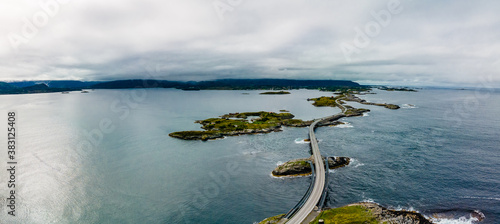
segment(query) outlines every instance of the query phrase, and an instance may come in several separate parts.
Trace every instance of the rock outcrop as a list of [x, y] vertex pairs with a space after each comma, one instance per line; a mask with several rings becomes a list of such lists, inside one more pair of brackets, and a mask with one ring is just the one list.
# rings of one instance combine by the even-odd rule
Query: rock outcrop
[[346, 94], [343, 100], [357, 102], [361, 104], [367, 105], [371, 105], [382, 106], [386, 108], [395, 110], [400, 108], [398, 105], [390, 104], [375, 103], [367, 102], [367, 101], [360, 98], [354, 95], [350, 94]]
[[175, 138], [186, 140], [200, 140], [204, 141], [211, 140], [220, 139], [226, 136], [234, 136], [252, 134], [256, 134], [276, 132], [282, 131], [281, 126], [268, 128], [260, 129], [250, 129], [231, 131], [224, 132], [218, 131], [187, 131], [170, 133], [169, 136]]
[[349, 165], [350, 161], [350, 158], [346, 157], [329, 157], [328, 160], [329, 169], [335, 169], [343, 167]]
[[308, 175], [312, 173], [311, 164], [309, 163], [311, 160], [310, 158], [306, 158], [304, 159], [297, 159], [289, 161], [277, 167], [272, 171], [272, 175], [281, 177], [284, 176], [293, 176]]
[[417, 212], [411, 211], [401, 211], [391, 210], [383, 207], [375, 203], [367, 202], [362, 202], [360, 203], [352, 204], [348, 206], [354, 206], [358, 205], [363, 207], [370, 211], [373, 216], [382, 223], [395, 224], [433, 224], [421, 214]]
[[[289, 161], [277, 167], [272, 171], [272, 175], [277, 177], [290, 176], [295, 176], [310, 175], [312, 172], [311, 166], [309, 162], [314, 162], [314, 160], [311, 156], [310, 158], [297, 159]], [[350, 163], [350, 158], [344, 157], [328, 157], [328, 163], [329, 169], [335, 169], [346, 166]]]
[[282, 218], [286, 215], [284, 214], [282, 214], [280, 215], [268, 218], [258, 223], [259, 224], [274, 224], [278, 223], [281, 219]]

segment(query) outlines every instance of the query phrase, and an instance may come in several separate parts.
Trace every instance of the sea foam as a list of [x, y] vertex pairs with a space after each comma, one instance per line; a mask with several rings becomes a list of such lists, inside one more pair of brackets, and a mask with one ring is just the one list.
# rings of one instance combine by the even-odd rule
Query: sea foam
[[463, 216], [457, 219], [435, 219], [431, 218], [432, 222], [438, 224], [473, 224], [479, 221], [478, 220], [478, 219], [471, 217], [467, 218]]
[[401, 108], [406, 109], [411, 109], [418, 108], [418, 107], [412, 104], [405, 104], [401, 105]]
[[353, 128], [353, 125], [348, 122], [345, 122], [344, 120], [344, 124], [341, 124], [334, 127], [341, 128]]
[[300, 138], [296, 138], [298, 139], [295, 139], [295, 143], [298, 144], [309, 144], [310, 142], [305, 141], [305, 139]]

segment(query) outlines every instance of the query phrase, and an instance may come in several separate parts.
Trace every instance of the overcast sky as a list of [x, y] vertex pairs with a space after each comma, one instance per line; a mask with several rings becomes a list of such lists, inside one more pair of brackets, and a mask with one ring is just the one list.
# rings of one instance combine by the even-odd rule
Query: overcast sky
[[473, 86], [485, 80], [500, 87], [500, 1], [438, 1], [382, 0], [378, 1], [286, 0], [167, 0], [163, 1], [143, 0], [0, 0], [0, 80], [109, 80], [139, 78], [148, 78], [172, 80], [203, 80], [221, 78], [286, 78], [309, 79], [339, 79], [352, 80], [367, 84], [421, 85], [450, 85]]

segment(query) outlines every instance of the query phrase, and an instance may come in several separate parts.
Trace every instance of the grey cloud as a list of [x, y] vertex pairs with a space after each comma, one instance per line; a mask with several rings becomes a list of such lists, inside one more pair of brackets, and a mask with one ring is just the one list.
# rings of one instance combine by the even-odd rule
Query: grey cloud
[[388, 26], [380, 26], [379, 34], [369, 38], [370, 43], [352, 55], [352, 61], [347, 61], [340, 47], [342, 43], [353, 45], [357, 29], [365, 31], [366, 25], [377, 21], [372, 14], [387, 10], [387, 4], [393, 0], [361, 1], [354, 3], [346, 1], [255, 1], [243, 0], [224, 13], [224, 20], [220, 19], [213, 3], [217, 1], [228, 4], [225, 0], [160, 1], [98, 0], [74, 1], [61, 5], [55, 16], [49, 18], [46, 26], [38, 27], [38, 33], [26, 43], [22, 43], [17, 51], [13, 49], [8, 38], [11, 33], [22, 34], [24, 17], [31, 21], [34, 14], [42, 10], [37, 3], [30, 1], [12, 1], [3, 4], [0, 13], [0, 80], [47, 79], [109, 80], [125, 78], [143, 78], [148, 76], [147, 67], [155, 67], [157, 78], [176, 80], [198, 80], [222, 78], [294, 78], [347, 79], [364, 82], [427, 85], [451, 84], [458, 85], [472, 85], [479, 82], [481, 77], [491, 76], [494, 83], [500, 84], [500, 43], [500, 18], [497, 14], [500, 9], [500, 3], [489, 1], [400, 1], [401, 13], [392, 15]]

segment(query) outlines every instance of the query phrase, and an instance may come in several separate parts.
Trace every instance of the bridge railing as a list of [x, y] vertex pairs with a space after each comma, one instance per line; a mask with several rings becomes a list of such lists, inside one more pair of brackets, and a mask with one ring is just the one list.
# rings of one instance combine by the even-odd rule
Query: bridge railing
[[325, 183], [322, 195], [320, 200], [317, 205], [320, 211], [324, 206], [324, 204], [326, 199], [328, 187], [329, 168], [329, 164], [328, 161], [329, 157], [326, 157], [325, 160]]
[[291, 209], [284, 217], [284, 218], [288, 219], [291, 217], [302, 207], [309, 197], [314, 187], [315, 179], [315, 171], [314, 164], [310, 161], [308, 161], [311, 167], [312, 171], [312, 180], [310, 185], [306, 193], [302, 198], [296, 205], [296, 206]]

